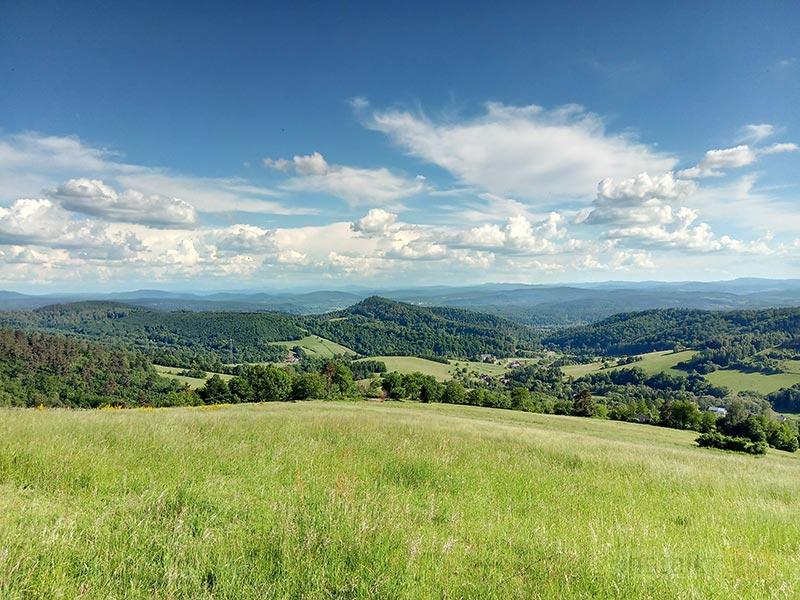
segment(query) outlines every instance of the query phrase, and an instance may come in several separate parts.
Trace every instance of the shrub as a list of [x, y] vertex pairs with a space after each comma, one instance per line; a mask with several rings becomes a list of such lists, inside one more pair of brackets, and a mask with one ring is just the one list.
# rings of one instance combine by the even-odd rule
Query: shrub
[[756, 441], [743, 437], [731, 436], [716, 432], [702, 433], [695, 441], [701, 447], [711, 447], [726, 450], [742, 452], [757, 455], [761, 455], [766, 453], [768, 448], [767, 442], [762, 440]]
[[298, 400], [317, 399], [326, 397], [326, 380], [322, 375], [316, 372], [309, 372], [297, 375], [292, 382], [292, 398]]

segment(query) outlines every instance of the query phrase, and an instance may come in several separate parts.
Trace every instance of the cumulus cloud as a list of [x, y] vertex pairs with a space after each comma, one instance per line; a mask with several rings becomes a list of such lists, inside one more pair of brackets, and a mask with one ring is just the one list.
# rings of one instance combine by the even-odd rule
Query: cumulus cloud
[[353, 224], [353, 230], [362, 233], [369, 235], [385, 235], [390, 232], [394, 228], [397, 221], [397, 215], [388, 211], [378, 208], [373, 208], [365, 215]]
[[340, 253], [332, 250], [327, 257], [326, 266], [335, 271], [340, 271], [349, 274], [373, 275], [385, 267], [385, 261], [382, 257], [358, 255], [349, 255]]
[[597, 194], [591, 210], [584, 214], [584, 221], [589, 224], [618, 223], [670, 223], [681, 216], [674, 211], [670, 202], [685, 198], [697, 188], [693, 182], [677, 179], [670, 172], [659, 176], [651, 176], [645, 172], [634, 177], [617, 182], [611, 178], [604, 179], [597, 185]]
[[338, 197], [353, 205], [376, 203], [384, 204], [419, 194], [426, 189], [423, 178], [408, 179], [385, 168], [371, 169], [329, 164], [318, 151], [310, 155], [295, 155], [291, 160], [266, 158], [263, 163], [269, 167], [295, 175], [282, 185], [282, 190], [324, 193]]
[[461, 248], [487, 249], [496, 252], [515, 254], [544, 254], [553, 253], [557, 250], [554, 240], [564, 237], [566, 232], [563, 226], [564, 219], [559, 213], [552, 213], [544, 220], [534, 223], [522, 215], [510, 217], [503, 226], [495, 224], [486, 224], [468, 229], [451, 236], [450, 246]]
[[68, 180], [49, 195], [58, 200], [63, 208], [75, 212], [82, 213], [112, 221], [139, 223], [160, 227], [167, 226], [188, 227], [197, 223], [197, 213], [193, 206], [183, 200], [155, 194], [147, 195], [135, 190], [126, 190], [119, 193], [101, 180], [81, 178]]
[[398, 246], [387, 253], [387, 256], [407, 260], [435, 260], [442, 259], [448, 256], [448, 248], [441, 244], [435, 242], [422, 239], [416, 239]]
[[304, 265], [308, 263], [308, 258], [306, 254], [293, 249], [285, 249], [278, 252], [276, 259], [278, 263], [289, 265]]
[[142, 248], [142, 241], [131, 231], [117, 231], [105, 224], [94, 220], [73, 220], [68, 213], [48, 199], [18, 199], [8, 208], [0, 207], [0, 244], [17, 245], [30, 245], [73, 250], [72, 252], [89, 258], [100, 257], [110, 260], [116, 260], [128, 256]]
[[670, 173], [654, 177], [644, 173], [634, 178], [617, 182], [608, 178], [599, 183], [597, 196], [592, 207], [585, 215], [584, 224], [605, 226], [601, 237], [612, 240], [623, 241], [628, 245], [637, 245], [702, 252], [725, 250], [737, 252], [753, 252], [768, 251], [767, 247], [759, 242], [748, 244], [727, 236], [717, 237], [708, 223], [698, 221], [699, 215], [696, 210], [684, 205], [675, 206], [675, 202], [685, 200], [698, 190], [694, 182], [677, 179]]
[[273, 252], [277, 247], [274, 231], [247, 224], [237, 224], [225, 228], [213, 230], [208, 234], [209, 239], [220, 249], [246, 253], [250, 252], [254, 253]]
[[477, 186], [494, 194], [512, 194], [525, 199], [540, 199], [549, 195], [588, 195], [600, 179], [608, 177], [626, 178], [643, 171], [659, 172], [671, 170], [676, 162], [675, 158], [636, 141], [629, 135], [608, 133], [602, 119], [578, 106], [570, 105], [549, 111], [537, 106], [516, 107], [498, 103], [488, 103], [484, 114], [475, 118], [457, 121], [433, 120], [424, 116], [401, 110], [376, 111], [364, 121], [367, 127], [384, 133], [410, 154], [444, 169], [464, 183]]
[[[383, 132], [413, 155], [445, 169], [456, 179], [437, 191], [420, 176], [410, 178], [392, 171], [332, 164], [319, 152], [263, 162], [287, 176], [275, 190], [242, 178], [207, 178], [125, 163], [118, 154], [73, 139], [32, 134], [0, 137], [0, 281], [103, 280], [159, 282], [204, 277], [249, 281], [303, 278], [312, 283], [321, 277], [418, 282], [512, 280], [578, 271], [644, 271], [676, 262], [666, 255], [677, 252], [698, 271], [711, 264], [727, 266], [735, 253], [738, 263], [796, 254], [800, 216], [790, 187], [756, 189], [752, 171], [736, 181], [699, 179], [750, 165], [764, 156], [799, 150], [794, 143], [763, 144], [776, 130], [768, 124], [746, 126], [739, 146], [709, 151], [695, 167], [674, 174], [675, 159], [627, 136], [607, 132], [601, 119], [573, 105], [554, 110], [491, 104], [476, 118], [437, 121], [403, 111], [376, 111], [360, 100], [355, 107], [368, 126]], [[320, 214], [319, 210], [287, 201], [293, 193], [311, 191], [341, 197], [353, 207], [371, 202], [371, 210], [345, 213], [332, 222], [320, 218], [314, 226], [293, 226], [289, 220], [250, 219], [242, 211], [281, 215]], [[398, 202], [425, 192], [425, 202]], [[761, 228], [754, 239], [740, 232]], [[586, 197], [593, 186], [597, 190], [591, 202]], [[767, 229], [782, 235], [773, 241]]]
[[329, 168], [328, 163], [318, 151], [310, 155], [296, 155], [290, 160], [279, 158], [278, 159], [266, 158], [263, 161], [266, 166], [284, 172], [288, 172], [292, 170], [302, 175], [323, 175], [327, 173]]

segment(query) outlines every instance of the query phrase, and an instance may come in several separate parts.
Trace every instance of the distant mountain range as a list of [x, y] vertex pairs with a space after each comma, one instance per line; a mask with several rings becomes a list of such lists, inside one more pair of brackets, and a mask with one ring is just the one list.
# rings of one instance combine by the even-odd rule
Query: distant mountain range
[[662, 308], [683, 308], [715, 310], [800, 306], [800, 280], [779, 280], [750, 278], [713, 282], [608, 282], [553, 285], [495, 284], [455, 287], [442, 286], [384, 290], [333, 291], [327, 290], [299, 293], [232, 291], [205, 294], [167, 291], [150, 289], [112, 293], [29, 295], [0, 290], [0, 310], [29, 310], [52, 304], [89, 300], [115, 301], [157, 310], [220, 311], [274, 311], [295, 314], [320, 314], [343, 309], [374, 295], [418, 305], [464, 308], [497, 315], [525, 324], [548, 328], [592, 323], [617, 313]]

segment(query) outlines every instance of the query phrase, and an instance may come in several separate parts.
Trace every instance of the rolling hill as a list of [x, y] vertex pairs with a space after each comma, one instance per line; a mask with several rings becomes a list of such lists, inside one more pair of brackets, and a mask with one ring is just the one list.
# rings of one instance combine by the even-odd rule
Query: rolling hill
[[800, 335], [800, 308], [770, 309], [738, 311], [704, 311], [681, 309], [668, 309], [619, 314], [590, 325], [564, 329], [547, 335], [543, 340], [544, 344], [564, 351], [605, 355], [630, 355], [671, 349], [677, 345], [695, 348], [702, 348], [726, 338], [732, 338], [750, 335], [779, 344]]
[[737, 310], [800, 305], [800, 280], [782, 280], [744, 278], [727, 281], [705, 282], [627, 282], [615, 281], [596, 283], [552, 284], [488, 284], [465, 286], [439, 286], [373, 290], [320, 290], [309, 292], [257, 292], [246, 290], [204, 293], [179, 292], [147, 289], [126, 292], [36, 295], [0, 291], [0, 310], [31, 309], [53, 304], [90, 300], [117, 301], [157, 310], [227, 311], [248, 312], [268, 311], [296, 314], [320, 314], [343, 309], [375, 294], [396, 301], [426, 306], [449, 306], [498, 315], [525, 324], [547, 329], [595, 322], [617, 313], [666, 308], [682, 308], [704, 310]]
[[422, 307], [378, 297], [371, 297], [346, 309], [317, 317], [308, 317], [304, 320], [310, 331], [350, 348], [363, 355], [421, 355], [473, 357], [483, 354], [511, 356], [522, 350], [534, 348], [538, 345], [537, 336], [532, 330], [503, 318], [461, 309], [442, 307]]
[[286, 351], [270, 342], [302, 338], [306, 334], [295, 317], [279, 313], [256, 313], [165, 311], [151, 310], [115, 302], [81, 302], [69, 304], [48, 306], [28, 312], [0, 313], [0, 325], [71, 333], [112, 343], [126, 344], [148, 351], [157, 363], [175, 366], [195, 365], [213, 371], [223, 363], [244, 362], [263, 362], [282, 359]]

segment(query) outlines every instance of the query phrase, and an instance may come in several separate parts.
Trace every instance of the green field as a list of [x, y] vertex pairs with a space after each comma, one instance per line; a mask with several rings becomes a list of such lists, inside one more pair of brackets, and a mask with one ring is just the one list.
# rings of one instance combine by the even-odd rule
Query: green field
[[408, 356], [375, 356], [368, 359], [385, 362], [388, 372], [396, 371], [402, 373], [418, 372], [435, 377], [440, 381], [451, 379], [456, 371], [466, 367], [469, 374], [474, 373], [494, 376], [503, 374], [508, 368], [504, 364], [500, 365], [473, 361], [459, 360], [452, 360], [447, 364], [421, 358]]
[[[186, 383], [191, 389], [197, 389], [205, 384], [206, 379], [196, 378], [176, 374], [186, 369], [161, 365], [154, 365], [155, 369], [162, 375], [176, 380], [182, 383]], [[218, 375], [223, 379], [227, 380], [231, 378], [233, 375], [219, 373]], [[208, 377], [218, 373], [209, 373], [207, 373]]]
[[754, 391], [765, 394], [800, 383], [800, 361], [785, 360], [780, 363], [785, 372], [776, 374], [764, 374], [756, 372], [745, 372], [734, 370], [718, 370], [706, 375], [705, 378], [715, 385], [724, 386], [734, 392], [745, 391]]
[[[691, 350], [687, 350], [676, 353], [672, 351], [660, 351], [648, 353], [640, 355], [642, 360], [626, 365], [608, 368], [610, 370], [636, 366], [643, 369], [647, 373], [652, 375], [661, 372], [668, 372], [674, 374], [681, 374], [686, 375], [686, 372], [673, 368], [679, 363], [690, 359], [696, 352]], [[586, 364], [572, 365], [561, 367], [562, 372], [567, 376], [578, 377], [594, 372], [603, 370], [601, 361]]]
[[284, 346], [288, 349], [299, 346], [310, 356], [322, 358], [332, 358], [338, 355], [354, 355], [355, 353], [351, 349], [330, 340], [314, 335], [309, 335], [301, 339], [278, 342], [274, 342], [274, 344]]
[[367, 402], [309, 402], [154, 410], [78, 411], [1, 410], [0, 415], [0, 596], [4, 598], [562, 598], [793, 598], [800, 587], [800, 457], [774, 451], [760, 458], [693, 447], [693, 433], [633, 424], [468, 407]]
[[[787, 360], [782, 362], [784, 373], [766, 375], [758, 372], [744, 372], [736, 370], [718, 370], [706, 375], [705, 378], [714, 385], [726, 387], [733, 392], [748, 391], [754, 391], [765, 394], [800, 383], [800, 361]], [[675, 365], [692, 357], [696, 351], [686, 350], [675, 354], [671, 351], [642, 354], [642, 360], [625, 366], [612, 367], [606, 370], [611, 370], [636, 366], [642, 368], [649, 374], [664, 372], [686, 375], [684, 371], [674, 368]], [[602, 371], [602, 363], [597, 362], [587, 364], [571, 365], [560, 367], [565, 375], [577, 378], [590, 373]]]

